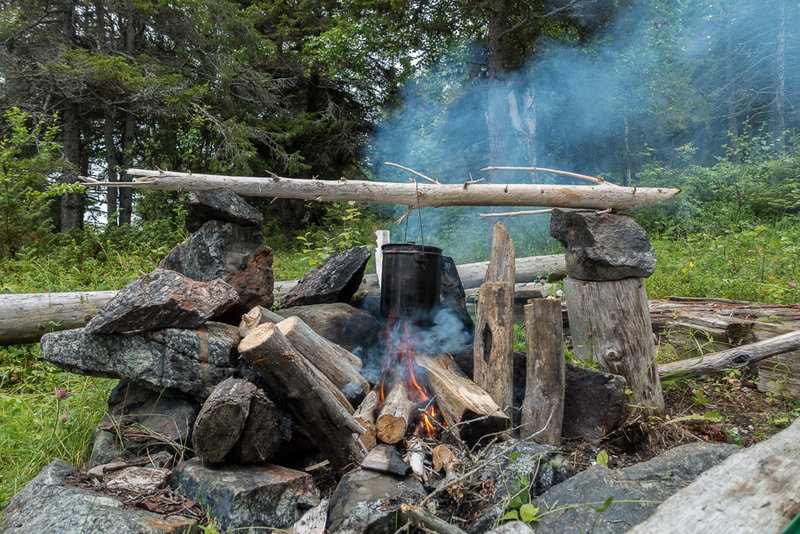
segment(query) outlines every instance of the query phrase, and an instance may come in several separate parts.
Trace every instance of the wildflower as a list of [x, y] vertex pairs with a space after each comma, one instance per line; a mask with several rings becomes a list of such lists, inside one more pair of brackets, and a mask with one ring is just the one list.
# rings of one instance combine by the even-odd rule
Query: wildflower
[[64, 400], [70, 397], [71, 395], [69, 392], [64, 389], [60, 388], [54, 391], [55, 396], [60, 400]]
[[684, 267], [682, 270], [682, 273], [686, 273], [687, 271], [686, 267], [685, 269]]
[[796, 287], [796, 284], [794, 282], [790, 282], [787, 284], [791, 287]]
[[693, 268], [694, 267], [694, 263], [690, 261], [689, 266], [691, 268]]
[[46, 292], [49, 292], [50, 290], [50, 288], [48, 287], [46, 287], [44, 288]]
[[60, 420], [62, 423], [66, 423], [69, 419], [69, 415], [65, 413], [60, 416]]

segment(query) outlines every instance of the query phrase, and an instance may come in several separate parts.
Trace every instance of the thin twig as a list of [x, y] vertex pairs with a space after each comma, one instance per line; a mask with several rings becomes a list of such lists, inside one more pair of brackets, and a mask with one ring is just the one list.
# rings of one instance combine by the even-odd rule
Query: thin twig
[[499, 170], [537, 172], [542, 172], [566, 176], [591, 182], [597, 184], [603, 184], [614, 185], [600, 177], [595, 177], [571, 172], [539, 167], [526, 167], [504, 166], [490, 166], [479, 170], [484, 171], [488, 171]]
[[410, 168], [395, 163], [389, 162], [384, 162], [384, 164], [398, 168], [406, 171], [411, 173], [432, 183], [438, 184], [439, 182]]
[[552, 212], [552, 208], [548, 209], [519, 211], [512, 212], [492, 213], [479, 214], [478, 216], [482, 218], [493, 217], [511, 217], [525, 215], [531, 215], [551, 213]]
[[409, 207], [404, 213], [394, 224], [398, 225], [416, 208], [413, 208]]

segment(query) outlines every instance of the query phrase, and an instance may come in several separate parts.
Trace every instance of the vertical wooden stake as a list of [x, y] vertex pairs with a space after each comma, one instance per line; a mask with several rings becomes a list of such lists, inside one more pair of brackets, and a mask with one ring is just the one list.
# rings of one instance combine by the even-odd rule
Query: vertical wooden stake
[[564, 407], [565, 368], [563, 348], [563, 333], [561, 304], [558, 299], [550, 298], [530, 299], [528, 304], [524, 306], [527, 348], [526, 383], [525, 397], [522, 405], [520, 438], [546, 444], [559, 445], [560, 441]]
[[380, 287], [382, 283], [382, 260], [383, 262], [382, 246], [390, 242], [390, 230], [375, 230], [376, 237], [376, 241], [375, 262], [377, 278], [379, 286]]
[[513, 402], [513, 283], [499, 282], [485, 282], [479, 289], [474, 345], [474, 381], [486, 391], [506, 415], [510, 416]]
[[601, 370], [626, 377], [630, 391], [629, 402], [633, 407], [633, 411], [645, 417], [664, 414], [664, 400], [657, 368], [655, 340], [653, 335], [644, 280], [640, 278], [629, 278], [616, 281], [585, 281], [569, 278], [563, 282], [569, 318], [570, 330], [576, 357], [585, 360], [590, 358], [598, 363]]

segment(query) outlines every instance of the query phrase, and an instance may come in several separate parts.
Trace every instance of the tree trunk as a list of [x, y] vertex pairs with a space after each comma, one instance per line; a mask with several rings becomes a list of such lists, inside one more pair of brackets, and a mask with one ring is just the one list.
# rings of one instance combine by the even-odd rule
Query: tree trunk
[[786, 99], [786, 22], [788, 17], [786, 0], [778, 0], [778, 11], [777, 15], [778, 19], [777, 41], [776, 64], [776, 81], [775, 108], [774, 133], [776, 137], [782, 136], [786, 128], [786, 113], [785, 111]]
[[525, 398], [522, 404], [520, 438], [556, 446], [560, 445], [564, 406], [565, 372], [561, 302], [554, 298], [531, 299], [525, 307], [527, 353]]
[[537, 184], [474, 184], [467, 187], [457, 184], [389, 183], [349, 180], [324, 180], [226, 176], [129, 169], [128, 174], [145, 177], [133, 183], [95, 183], [91, 186], [114, 186], [169, 190], [191, 191], [224, 188], [244, 196], [302, 199], [320, 201], [357, 201], [404, 205], [412, 207], [473, 205], [526, 206], [559, 207], [597, 209], [625, 209], [666, 200], [679, 193], [680, 189], [654, 188], [630, 188], [604, 183], [590, 186]]
[[617, 281], [590, 282], [578, 280], [568, 277], [563, 283], [575, 356], [583, 360], [592, 359], [598, 363], [601, 370], [626, 377], [630, 392], [630, 402], [635, 412], [643, 416], [664, 414], [664, 401], [656, 364], [656, 350], [643, 278], [629, 278]]
[[[110, 111], [106, 111], [104, 129], [104, 140], [105, 144], [108, 181], [117, 181], [118, 177], [117, 172], [118, 161], [117, 160], [117, 153], [114, 140], [114, 120], [113, 115]], [[107, 224], [110, 226], [119, 226], [118, 209], [118, 202], [119, 188], [113, 187], [109, 187], [107, 191]]]
[[[122, 165], [125, 169], [133, 163], [133, 150], [135, 131], [135, 116], [130, 112], [124, 112], [124, 119], [122, 141]], [[120, 188], [119, 199], [119, 224], [123, 225], [127, 224], [130, 225], [132, 216], [132, 197], [133, 190], [126, 187]]]

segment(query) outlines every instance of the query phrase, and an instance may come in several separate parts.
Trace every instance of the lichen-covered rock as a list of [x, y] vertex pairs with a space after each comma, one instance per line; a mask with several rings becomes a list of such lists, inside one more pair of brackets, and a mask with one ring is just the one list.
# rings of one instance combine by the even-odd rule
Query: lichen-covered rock
[[206, 222], [213, 220], [236, 223], [242, 226], [250, 226], [258, 228], [262, 226], [264, 219], [262, 214], [237, 194], [227, 189], [219, 188], [207, 190], [196, 191], [189, 194], [186, 203], [186, 212], [185, 223], [186, 229], [190, 232], [196, 231]]
[[168, 329], [131, 335], [111, 334], [89, 334], [82, 329], [78, 329], [49, 333], [42, 337], [41, 345], [44, 359], [67, 371], [85, 375], [126, 379], [146, 386], [150, 389], [174, 388], [199, 399], [205, 399], [216, 384], [228, 377], [235, 365], [236, 348], [239, 342], [238, 327], [210, 322], [197, 329]]
[[273, 255], [258, 228], [227, 222], [212, 220], [205, 223], [184, 242], [174, 248], [170, 252], [159, 264], [160, 268], [174, 270], [195, 281], [208, 281], [221, 278], [233, 287], [239, 296], [238, 301], [227, 310], [224, 317], [235, 317], [237, 324], [241, 315], [256, 306], [270, 307], [273, 303], [273, 292], [274, 278], [272, 270]]
[[119, 534], [181, 534], [194, 531], [195, 522], [184, 517], [173, 516], [167, 517], [138, 509], [124, 508], [121, 500], [114, 497], [65, 484], [65, 476], [75, 469], [61, 460], [54, 460], [13, 497], [4, 511], [0, 525], [0, 532], [11, 534], [31, 534], [46, 533], [75, 534], [93, 532], [105, 532]]
[[131, 333], [158, 330], [166, 328], [195, 328], [203, 324], [213, 317], [221, 314], [238, 300], [238, 293], [227, 283], [219, 278], [207, 282], [197, 282], [177, 272], [164, 269], [155, 269], [154, 271], [135, 280], [127, 285], [91, 319], [84, 329], [88, 333]]
[[550, 234], [566, 247], [565, 256], [567, 272], [573, 278], [590, 281], [608, 281], [634, 277], [649, 277], [654, 271], [657, 259], [655, 251], [649, 241], [646, 231], [630, 217], [609, 213], [599, 214], [593, 211], [568, 210], [554, 209], [551, 215]]
[[319, 494], [309, 474], [274, 465], [253, 466], [223, 465], [216, 467], [206, 467], [196, 458], [177, 465], [170, 479], [170, 483], [188, 497], [199, 500], [210, 512], [211, 516], [222, 530], [234, 529], [238, 532], [263, 532], [265, 528], [284, 529], [298, 521], [304, 512], [318, 504], [320, 500]]

